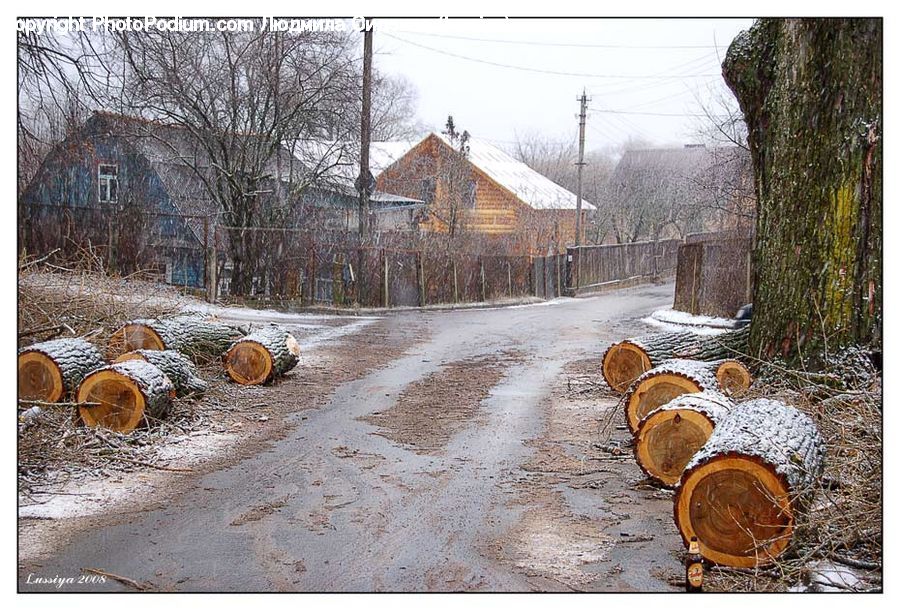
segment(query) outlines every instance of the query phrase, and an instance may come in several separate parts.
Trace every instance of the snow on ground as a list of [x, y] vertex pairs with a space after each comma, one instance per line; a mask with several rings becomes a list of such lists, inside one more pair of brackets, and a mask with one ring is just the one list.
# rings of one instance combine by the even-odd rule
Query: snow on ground
[[[31, 498], [19, 495], [19, 518], [56, 519], [90, 516], [110, 511], [123, 503], [129, 502], [135, 498], [150, 498], [157, 485], [165, 476], [158, 471], [120, 472], [110, 478], [80, 478], [71, 480], [59, 487], [53, 486], [47, 493], [33, 492]], [[173, 460], [166, 467], [188, 469], [217, 455], [236, 440], [236, 434], [209, 432], [168, 438], [165, 444], [159, 446], [158, 457]]]
[[691, 314], [671, 309], [656, 310], [649, 316], [642, 319], [643, 322], [665, 331], [673, 332], [678, 331], [688, 331], [700, 335], [718, 335], [734, 329], [735, 320], [731, 319]]
[[826, 560], [822, 560], [809, 565], [809, 584], [797, 584], [788, 591], [795, 592], [845, 592], [866, 587], [860, 576], [854, 569], [844, 565]]

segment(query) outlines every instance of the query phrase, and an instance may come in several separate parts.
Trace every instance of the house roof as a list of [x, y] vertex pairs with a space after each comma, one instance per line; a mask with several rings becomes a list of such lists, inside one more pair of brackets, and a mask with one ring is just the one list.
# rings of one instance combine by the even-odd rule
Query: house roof
[[[486, 141], [478, 138], [470, 138], [468, 142], [469, 150], [467, 158], [470, 163], [498, 184], [531, 208], [541, 210], [576, 210], [577, 195], [555, 183], [545, 176]], [[427, 138], [436, 138], [448, 147], [456, 148], [445, 135], [432, 132]], [[596, 207], [582, 197], [582, 210], [592, 210]]]
[[[302, 162], [318, 161], [317, 171], [320, 182], [337, 191], [354, 197], [357, 193], [355, 183], [359, 173], [359, 147], [357, 143], [335, 141], [303, 140], [292, 144], [291, 149], [296, 158]], [[413, 147], [417, 142], [401, 142], [371, 142], [370, 147], [370, 171], [376, 177]], [[376, 191], [370, 195], [370, 201], [377, 204], [381, 203], [395, 205], [412, 204], [423, 204], [422, 200]]]

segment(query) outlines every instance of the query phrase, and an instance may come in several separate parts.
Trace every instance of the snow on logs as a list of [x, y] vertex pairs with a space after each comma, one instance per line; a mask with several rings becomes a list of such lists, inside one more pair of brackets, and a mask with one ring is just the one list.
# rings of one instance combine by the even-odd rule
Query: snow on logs
[[48, 402], [59, 402], [75, 391], [79, 384], [89, 372], [106, 364], [103, 356], [99, 349], [89, 342], [79, 338], [64, 338], [39, 343], [20, 349], [18, 356], [18, 398]]
[[[735, 351], [745, 352], [748, 333], [747, 328], [712, 336], [702, 336], [686, 331], [661, 333], [623, 340], [610, 346], [603, 355], [602, 364], [602, 373], [605, 380], [612, 389], [624, 393], [634, 381], [644, 373], [670, 359], [677, 358], [707, 361], [723, 359], [733, 355]], [[735, 378], [734, 382], [744, 384], [743, 388], [749, 387], [751, 379], [749, 371], [737, 361], [729, 360], [728, 375]]]
[[720, 388], [716, 373], [722, 362], [708, 362], [678, 359], [673, 359], [651, 369], [640, 376], [634, 383], [625, 398], [625, 416], [630, 432], [636, 434], [641, 420], [658, 408], [681, 395], [708, 391], [715, 391]]
[[175, 387], [165, 373], [154, 365], [143, 360], [128, 360], [97, 369], [85, 377], [77, 391], [78, 403], [93, 404], [79, 406], [79, 415], [86, 426], [93, 427], [99, 426], [123, 433], [130, 432], [143, 422], [153, 419], [162, 419], [168, 414], [175, 396]]
[[636, 461], [645, 473], [668, 487], [674, 486], [679, 480], [685, 466], [699, 449], [707, 442], [717, 423], [724, 419], [732, 407], [732, 402], [722, 394], [712, 391], [701, 393], [683, 394], [650, 413], [639, 422], [634, 448]]
[[230, 325], [193, 316], [182, 316], [168, 319], [137, 319], [126, 324], [114, 334], [110, 342], [111, 348], [116, 355], [140, 349], [161, 350], [176, 350], [192, 358], [200, 356], [219, 356], [227, 350], [232, 343], [243, 335], [240, 329]]
[[266, 383], [294, 368], [299, 361], [299, 346], [295, 338], [285, 330], [277, 326], [273, 325], [257, 330], [233, 343], [223, 357], [225, 370], [228, 376], [235, 382], [245, 385], [257, 385]]
[[179, 352], [172, 350], [153, 350], [139, 349], [119, 356], [114, 360], [117, 363], [135, 360], [140, 360], [148, 362], [160, 369], [168, 377], [175, 387], [176, 395], [181, 398], [199, 398], [206, 392], [207, 383], [198, 376], [192, 362], [185, 356]]
[[686, 545], [694, 535], [698, 538], [701, 554], [710, 561], [724, 565], [747, 568], [765, 564], [777, 557], [788, 547], [797, 514], [807, 507], [823, 469], [825, 449], [823, 441], [813, 421], [803, 413], [778, 401], [757, 398], [734, 407], [717, 426], [706, 443], [686, 466], [674, 498], [674, 519]]

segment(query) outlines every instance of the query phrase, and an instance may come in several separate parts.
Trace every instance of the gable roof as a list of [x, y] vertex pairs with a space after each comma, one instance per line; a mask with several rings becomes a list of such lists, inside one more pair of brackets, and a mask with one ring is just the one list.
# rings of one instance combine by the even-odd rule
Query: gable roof
[[[525, 164], [485, 140], [473, 137], [468, 140], [469, 151], [467, 159], [471, 165], [518, 199], [524, 204], [536, 210], [575, 210], [577, 205], [577, 196]], [[435, 139], [443, 145], [458, 150], [445, 135], [432, 132], [420, 141], [412, 144], [407, 142], [387, 143], [378, 143], [382, 172], [428, 140]], [[582, 198], [582, 210], [594, 210], [594, 205]]]

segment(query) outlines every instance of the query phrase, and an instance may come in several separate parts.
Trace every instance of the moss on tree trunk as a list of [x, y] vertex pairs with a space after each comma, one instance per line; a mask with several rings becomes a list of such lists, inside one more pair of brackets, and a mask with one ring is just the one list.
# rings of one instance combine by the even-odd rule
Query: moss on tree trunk
[[739, 35], [729, 48], [723, 67], [724, 78], [736, 95], [749, 128], [749, 143], [755, 167], [758, 213], [754, 254], [756, 275], [751, 342], [752, 350], [768, 357], [778, 354], [795, 361], [800, 355], [814, 364], [823, 350], [854, 343], [880, 348], [882, 316], [882, 19], [764, 19]]

